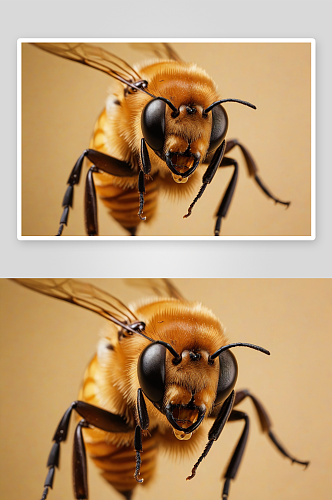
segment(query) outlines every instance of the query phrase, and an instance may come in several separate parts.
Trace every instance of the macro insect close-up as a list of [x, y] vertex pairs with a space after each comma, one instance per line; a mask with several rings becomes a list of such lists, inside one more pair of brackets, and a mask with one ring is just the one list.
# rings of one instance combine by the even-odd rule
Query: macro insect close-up
[[[23, 43], [22, 90], [22, 173], [22, 235], [83, 235], [83, 212], [85, 234], [93, 236], [99, 235], [204, 236], [208, 235], [307, 236], [311, 234], [310, 215], [310, 43], [296, 44], [176, 44], [161, 43], [127, 44], [47, 43], [36, 42], [32, 44]], [[95, 125], [91, 140], [86, 134], [75, 145], [76, 153], [72, 160], [67, 159], [68, 147], [74, 149], [74, 140], [93, 100], [102, 107], [101, 92], [91, 91], [90, 78], [109, 86], [108, 97]], [[61, 194], [54, 195], [51, 185], [60, 174], [64, 170]], [[140, 53], [132, 47], [141, 49], [140, 57], [136, 56], [136, 63], [128, 62], [127, 52]], [[78, 72], [77, 84], [68, 76], [61, 76], [67, 69]], [[250, 143], [258, 150], [272, 150], [268, 155], [257, 156]], [[270, 146], [264, 137], [266, 126], [270, 127]], [[59, 67], [53, 74], [47, 73], [47, 65]], [[239, 173], [244, 168], [252, 181]], [[77, 111], [71, 111], [76, 101], [80, 103]], [[68, 116], [60, 108], [62, 99]], [[238, 66], [239, 75], [235, 74], [234, 66]], [[85, 192], [78, 185], [80, 178]], [[222, 70], [221, 76], [217, 71], [219, 64]], [[82, 77], [87, 89], [82, 89]], [[53, 202], [54, 196], [58, 197], [57, 205]], [[260, 65], [264, 74], [258, 75]], [[85, 157], [89, 168], [84, 168]]]
[[[69, 481], [66, 458], [68, 449], [74, 440], [73, 463], [74, 496], [78, 499], [88, 498], [90, 478], [94, 468], [87, 466], [85, 449], [103, 477], [123, 498], [142, 498], [142, 490], [149, 496], [149, 481], [153, 492], [155, 480], [164, 483], [167, 497], [174, 483], [178, 492], [198, 498], [208, 491], [209, 497], [222, 498], [243, 498], [243, 491], [251, 491], [255, 498], [279, 498], [268, 493], [264, 488], [274, 487], [273, 475], [278, 476], [291, 463], [297, 463], [282, 481], [283, 498], [311, 498], [292, 495], [294, 488], [303, 496], [308, 473], [302, 474], [313, 454], [324, 453], [324, 444], [317, 453], [307, 445], [314, 439], [304, 429], [310, 416], [296, 408], [296, 390], [300, 392], [305, 382], [305, 394], [312, 389], [305, 375], [307, 363], [293, 363], [296, 373], [286, 363], [287, 337], [266, 335], [270, 343], [284, 362], [277, 359], [278, 372], [268, 367], [273, 360], [265, 343], [259, 346], [251, 341], [261, 328], [253, 311], [251, 316], [243, 312], [244, 317], [251, 318], [255, 325], [246, 327], [239, 338], [230, 340], [218, 316], [200, 302], [185, 299], [175, 285], [180, 281], [188, 291], [198, 283], [200, 290], [214, 289], [214, 294], [225, 288], [227, 293], [235, 293], [242, 302], [249, 289], [254, 299], [270, 290], [274, 290], [267, 301], [262, 295], [261, 302], [270, 317], [276, 306], [274, 299], [280, 292], [292, 294], [300, 288], [314, 291], [320, 298], [322, 315], [325, 308], [321, 293], [329, 290], [330, 283], [321, 283], [315, 280], [267, 280], [158, 280], [126, 280], [135, 285], [137, 301], [126, 306], [118, 296], [119, 280], [111, 280], [111, 294], [98, 287], [99, 279], [90, 284], [81, 280], [59, 279], [17, 279], [18, 284], [41, 293], [36, 295], [10, 282], [5, 287], [14, 287], [18, 297], [33, 295], [34, 300], [52, 303], [51, 312], [39, 311], [50, 324], [49, 332], [44, 331], [45, 341], [53, 355], [57, 373], [61, 371], [61, 362], [56, 360], [57, 340], [52, 344], [52, 336], [68, 318], [54, 318], [62, 308], [69, 308], [74, 313], [72, 328], [79, 329], [80, 345], [86, 342], [81, 336], [85, 328], [76, 321], [77, 313], [87, 317], [80, 307], [101, 315], [102, 331], [96, 352], [87, 367], [77, 396], [60, 409], [56, 392], [66, 393], [71, 380], [64, 378], [57, 391], [51, 391], [52, 379], [36, 377], [44, 393], [45, 406], [30, 404], [35, 416], [29, 417], [25, 409], [25, 430], [31, 434], [30, 417], [34, 423], [33, 441], [41, 441], [41, 429], [37, 429], [39, 420], [49, 437], [43, 445], [46, 460], [49, 451], [44, 489], [42, 471], [34, 472], [34, 490], [40, 482], [41, 498], [61, 498], [64, 494], [60, 487], [62, 477]], [[22, 318], [31, 353], [26, 352], [24, 339], [20, 342], [33, 372], [33, 317], [26, 312]], [[278, 416], [278, 425], [272, 424], [265, 398]], [[254, 374], [265, 395], [261, 397], [259, 388], [250, 387], [250, 379]], [[48, 297], [35, 297], [41, 294], [67, 301], [71, 305], [60, 305]], [[185, 468], [175, 466], [176, 457], [185, 458]], [[79, 352], [78, 340], [67, 338], [69, 352], [71, 342]], [[255, 436], [258, 422], [263, 435], [259, 442]], [[41, 356], [49, 366], [53, 362], [46, 352]], [[61, 330], [57, 336], [61, 351], [61, 336], [69, 334]], [[227, 441], [228, 421], [234, 428]], [[74, 433], [67, 434], [70, 418]], [[274, 321], [278, 330], [281, 324], [276, 314]], [[241, 389], [236, 379], [242, 370]], [[96, 498], [94, 483], [89, 498]], [[229, 299], [231, 317], [236, 310]], [[196, 483], [197, 493], [190, 489], [192, 483]], [[262, 316], [264, 328], [269, 321]], [[253, 427], [248, 443], [249, 425]], [[164, 451], [167, 458], [159, 464]], [[293, 300], [293, 309], [298, 309], [298, 304]], [[61, 454], [61, 470], [57, 471]], [[36, 345], [36, 359], [40, 356]], [[230, 317], [223, 306], [225, 317]]]

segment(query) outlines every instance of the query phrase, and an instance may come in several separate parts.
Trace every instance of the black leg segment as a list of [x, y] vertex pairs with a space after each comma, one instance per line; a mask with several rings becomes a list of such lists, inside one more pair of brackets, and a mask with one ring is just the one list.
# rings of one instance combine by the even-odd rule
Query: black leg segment
[[139, 199], [139, 208], [138, 215], [141, 220], [146, 220], [146, 217], [142, 216], [144, 204], [145, 184], [145, 175], [149, 175], [151, 171], [151, 164], [146, 143], [144, 137], [141, 140], [141, 159], [142, 167], [139, 173], [138, 183]]
[[94, 166], [92, 166], [87, 173], [85, 189], [85, 198], [84, 202], [85, 210], [85, 223], [86, 233], [90, 236], [94, 236], [98, 235], [98, 226], [97, 209], [97, 205], [96, 192], [93, 177], [93, 173], [99, 170]]
[[248, 170], [250, 176], [253, 177], [258, 185], [267, 196], [275, 201], [275, 203], [286, 205], [287, 208], [290, 204], [290, 202], [286, 202], [282, 201], [274, 196], [270, 191], [263, 183], [260, 178], [257, 174], [258, 170], [256, 163], [251, 154], [246, 147], [241, 144], [237, 139], [227, 141], [225, 153], [226, 155], [230, 151], [236, 146], [240, 148], [243, 154]]
[[208, 437], [208, 441], [203, 452], [195, 464], [192, 470], [190, 475], [185, 479], [189, 480], [193, 478], [196, 474], [197, 469], [202, 460], [206, 457], [212, 446], [214, 441], [218, 439], [231, 413], [234, 402], [235, 394], [233, 390], [231, 393], [222, 405], [218, 414], [209, 432]]
[[293, 463], [297, 463], [305, 466], [306, 468], [309, 464], [309, 461], [301, 461], [293, 457], [284, 447], [280, 442], [271, 429], [272, 425], [271, 420], [268, 415], [264, 407], [260, 401], [253, 395], [247, 390], [243, 390], [236, 393], [234, 407], [247, 397], [249, 397], [253, 403], [256, 411], [259, 418], [262, 432], [267, 434], [269, 438], [279, 451], [286, 457], [290, 459]]
[[74, 439], [73, 458], [73, 479], [75, 498], [78, 500], [84, 500], [88, 498], [87, 470], [86, 452], [82, 432], [82, 427], [90, 427], [83, 418], [79, 423], [76, 428]]
[[135, 472], [134, 476], [137, 482], [141, 483], [143, 482], [143, 478], [139, 478], [140, 474], [141, 462], [141, 453], [143, 452], [142, 443], [142, 433], [141, 429], [139, 425], [137, 425], [135, 429], [135, 437], [134, 444], [136, 455], [136, 465]]
[[255, 178], [255, 180], [258, 185], [267, 196], [275, 201], [276, 204], [282, 204], [286, 206], [287, 209], [291, 202], [285, 202], [275, 197], [269, 190], [262, 182], [258, 175], [256, 173]]
[[230, 483], [236, 476], [239, 466], [241, 462], [247, 441], [249, 432], [249, 418], [246, 413], [235, 410], [230, 413], [229, 421], [240, 420], [245, 420], [245, 425], [239, 440], [234, 451], [226, 471], [224, 475], [225, 481], [222, 494], [222, 499], [225, 500], [228, 498]]
[[193, 207], [203, 194], [208, 184], [212, 182], [214, 176], [217, 170], [221, 164], [225, 150], [225, 141], [223, 141], [221, 145], [217, 148], [211, 161], [202, 179], [202, 185], [197, 195], [194, 199], [190, 206], [189, 206], [187, 214], [182, 217], [187, 218], [191, 215]]
[[149, 418], [143, 393], [140, 387], [137, 392], [137, 410], [139, 422], [135, 429], [135, 438], [134, 443], [136, 455], [136, 465], [134, 477], [135, 477], [136, 481], [142, 483], [144, 478], [139, 478], [140, 474], [141, 460], [141, 453], [143, 452], [142, 441], [142, 429], [147, 430], [149, 426]]
[[141, 429], [143, 430], [147, 430], [149, 426], [149, 418], [146, 405], [143, 394], [142, 390], [139, 388], [137, 394], [137, 406], [140, 425]]
[[53, 437], [54, 444], [53, 445], [47, 461], [48, 473], [44, 485], [44, 490], [41, 500], [46, 500], [49, 489], [53, 487], [55, 468], [59, 468], [60, 456], [60, 443], [66, 440], [72, 411], [74, 410], [83, 418], [78, 425], [76, 429], [74, 441], [73, 469], [74, 485], [76, 499], [86, 499], [88, 492], [86, 474], [87, 467], [86, 466], [85, 449], [82, 434], [82, 427], [88, 427], [93, 426], [108, 432], [126, 432], [133, 431], [133, 427], [126, 423], [125, 419], [119, 415], [113, 414], [103, 409], [82, 401], [74, 401], [64, 414], [57, 428]]
[[224, 157], [220, 165], [220, 167], [234, 166], [234, 172], [222, 199], [219, 207], [217, 211], [217, 218], [215, 226], [215, 230], [214, 232], [215, 236], [219, 236], [220, 232], [221, 225], [222, 219], [226, 217], [235, 189], [238, 176], [238, 164], [236, 160], [229, 158]]
[[147, 218], [142, 216], [144, 204], [145, 184], [145, 176], [143, 170], [139, 171], [138, 181], [139, 201], [139, 208], [138, 215], [141, 221], [142, 220], [147, 220], [145, 219]]
[[[114, 176], [121, 177], [131, 177], [137, 175], [137, 174], [128, 163], [122, 161], [95, 150], [90, 149], [86, 149], [79, 158], [75, 164], [67, 182], [68, 186], [62, 203], [63, 211], [57, 236], [61, 236], [64, 227], [68, 222], [69, 210], [73, 205], [73, 196], [74, 186], [79, 183], [84, 159], [85, 157], [92, 162], [97, 169], [90, 171], [98, 171], [108, 173]], [[91, 225], [92, 232], [97, 230], [96, 235], [98, 231], [97, 223], [93, 219], [94, 213], [91, 207], [89, 212], [91, 219], [88, 222], [86, 217], [86, 225]], [[89, 180], [89, 188], [90, 190], [92, 184], [94, 189], [93, 181]]]

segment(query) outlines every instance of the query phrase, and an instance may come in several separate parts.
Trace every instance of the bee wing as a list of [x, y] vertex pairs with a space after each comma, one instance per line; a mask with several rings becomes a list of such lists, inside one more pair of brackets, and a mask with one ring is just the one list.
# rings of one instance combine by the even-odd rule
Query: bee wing
[[181, 293], [169, 279], [165, 278], [147, 278], [145, 279], [129, 279], [125, 280], [128, 284], [136, 287], [143, 288], [147, 288], [154, 294], [158, 296], [165, 297], [165, 296], [175, 298], [181, 300], [185, 300]]
[[88, 66], [103, 72], [127, 85], [132, 85], [134, 81], [142, 80], [138, 72], [125, 61], [114, 54], [104, 49], [97, 45], [82, 43], [33, 43], [32, 45], [53, 54]]
[[133, 312], [124, 304], [120, 300], [106, 292], [90, 284], [73, 279], [16, 279], [12, 281], [38, 292], [79, 306], [96, 313], [101, 316], [121, 326], [132, 323], [138, 320]]
[[174, 60], [178, 62], [183, 62], [183, 61], [171, 45], [167, 43], [133, 43], [129, 45], [133, 48], [137, 49], [143, 52], [148, 52], [152, 54], [156, 57], [160, 59], [169, 59]]

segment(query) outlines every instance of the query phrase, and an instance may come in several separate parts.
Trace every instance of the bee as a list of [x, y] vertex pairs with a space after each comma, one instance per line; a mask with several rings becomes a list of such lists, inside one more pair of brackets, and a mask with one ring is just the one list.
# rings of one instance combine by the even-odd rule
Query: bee
[[155, 217], [160, 193], [165, 193], [175, 198], [193, 196], [184, 219], [191, 215], [195, 206], [220, 168], [231, 167], [233, 172], [216, 212], [214, 235], [220, 235], [222, 220], [227, 216], [238, 178], [238, 162], [227, 154], [237, 147], [242, 151], [249, 174], [264, 193], [273, 200], [288, 207], [290, 203], [276, 198], [261, 180], [256, 163], [248, 149], [238, 140], [226, 138], [229, 120], [223, 103], [237, 103], [256, 110], [255, 105], [241, 99], [230, 97], [222, 98], [213, 79], [195, 63], [184, 63], [169, 44], [148, 44], [155, 55], [154, 59], [133, 67], [114, 54], [92, 44], [78, 43], [35, 43], [34, 45], [48, 52], [93, 68], [112, 76], [114, 84], [104, 109], [97, 120], [89, 147], [80, 155], [69, 176], [67, 189], [62, 202], [63, 210], [57, 235], [61, 235], [68, 222], [69, 212], [73, 204], [74, 188], [80, 180], [84, 158], [89, 161], [89, 169], [86, 177], [84, 210], [86, 233], [91, 236], [98, 236], [97, 194], [115, 220], [132, 236], [136, 235], [139, 225], [145, 220], [150, 221]]
[[[249, 390], [235, 390], [239, 366], [232, 351], [236, 347], [247, 347], [269, 355], [265, 348], [249, 343], [228, 343], [223, 325], [215, 314], [201, 303], [187, 301], [169, 280], [141, 280], [141, 285], [148, 285], [155, 295], [142, 298], [139, 303], [127, 306], [117, 298], [89, 284], [71, 279], [16, 279], [18, 283], [40, 293], [66, 301], [94, 312], [109, 321], [109, 328], [99, 342], [96, 353], [87, 367], [77, 401], [72, 402], [61, 419], [53, 437], [54, 442], [47, 461], [48, 471], [41, 500], [46, 500], [54, 481], [55, 469], [59, 467], [60, 445], [66, 440], [72, 412], [77, 413], [77, 424], [74, 437], [73, 466], [73, 478], [75, 499], [88, 499], [88, 489], [86, 450], [106, 481], [127, 500], [132, 498], [134, 490], [142, 483], [147, 484], [155, 475], [158, 452], [163, 449], [175, 450], [179, 455], [194, 454], [200, 445], [201, 451], [186, 480], [194, 478], [200, 464], [206, 457], [228, 421], [243, 421], [244, 427], [224, 474], [222, 500], [228, 499], [231, 482], [235, 479], [247, 443], [249, 428], [249, 415], [235, 407], [246, 398], [252, 401], [263, 431], [280, 453], [292, 461], [306, 467], [310, 462], [296, 459], [281, 444], [274, 431], [266, 409], [256, 396]], [[211, 422], [209, 432], [205, 431], [204, 423]], [[205, 447], [201, 446], [202, 438], [206, 443]]]

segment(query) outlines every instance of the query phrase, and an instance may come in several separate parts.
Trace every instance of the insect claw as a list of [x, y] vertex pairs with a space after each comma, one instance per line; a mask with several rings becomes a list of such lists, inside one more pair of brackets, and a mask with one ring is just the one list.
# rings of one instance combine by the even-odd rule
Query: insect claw
[[189, 475], [186, 479], [187, 481], [190, 480], [195, 477], [196, 473], [197, 472], [193, 470], [191, 474], [192, 475]]
[[140, 472], [136, 472], [134, 475], [134, 477], [136, 481], [136, 482], [141, 483], [145, 482], [144, 481], [144, 478], [139, 478], [140, 474]]

